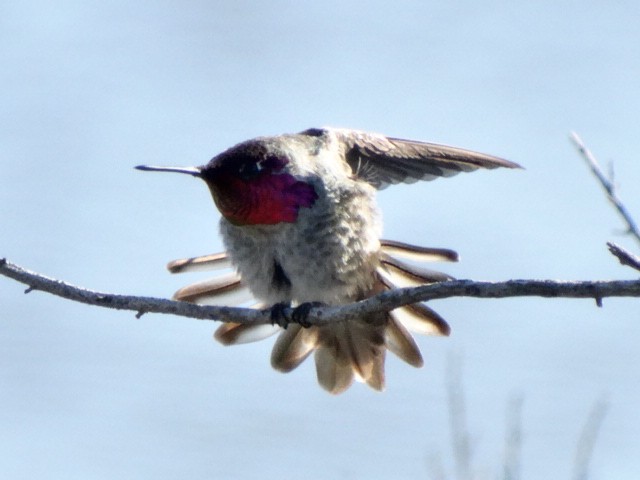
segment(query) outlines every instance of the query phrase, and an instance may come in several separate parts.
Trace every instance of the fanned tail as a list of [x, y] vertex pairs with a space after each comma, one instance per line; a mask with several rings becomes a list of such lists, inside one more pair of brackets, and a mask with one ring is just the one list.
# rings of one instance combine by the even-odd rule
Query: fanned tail
[[282, 372], [289, 372], [298, 366], [314, 351], [317, 378], [320, 385], [326, 390], [334, 394], [342, 393], [356, 380], [364, 382], [373, 388], [380, 391], [384, 389], [384, 363], [385, 353], [384, 322], [374, 325], [361, 321], [345, 323], [341, 322], [328, 326], [304, 328], [299, 325], [290, 325], [277, 339], [272, 354], [271, 363], [274, 368]]
[[[421, 303], [417, 303], [399, 308], [377, 317], [307, 329], [294, 325], [280, 335], [275, 345], [272, 357], [272, 367], [287, 373], [295, 368], [315, 350], [315, 361], [318, 381], [323, 388], [334, 394], [342, 393], [356, 380], [366, 383], [375, 390], [382, 391], [385, 385], [384, 362], [387, 349], [413, 367], [421, 367], [424, 362], [418, 346], [410, 332], [434, 335], [448, 335], [450, 330], [446, 321], [432, 309]], [[391, 254], [414, 260], [430, 261], [439, 260], [455, 261], [459, 257], [452, 250], [423, 248], [397, 242], [383, 241], [379, 267], [376, 272], [377, 280], [371, 294], [399, 287], [419, 285], [451, 280], [451, 276], [403, 262], [395, 258]]]
[[[446, 320], [421, 302], [399, 308], [387, 313], [379, 313], [363, 319], [318, 327], [305, 328], [294, 323], [284, 330], [274, 325], [245, 325], [234, 323], [225, 323], [216, 330], [214, 337], [224, 345], [231, 345], [259, 341], [280, 332], [272, 350], [271, 365], [278, 371], [291, 372], [314, 352], [318, 383], [326, 390], [334, 394], [343, 393], [356, 379], [379, 391], [385, 390], [384, 362], [387, 349], [411, 366], [421, 367], [424, 362], [419, 349], [410, 332], [434, 335], [448, 335], [450, 330]], [[449, 275], [404, 262], [396, 257], [417, 261], [458, 261], [458, 255], [453, 250], [421, 247], [382, 239], [380, 261], [371, 295], [398, 287], [413, 286], [451, 280]], [[232, 273], [191, 285], [176, 292], [174, 298], [201, 304], [239, 304], [249, 300], [250, 293], [238, 274]], [[175, 273], [230, 267], [228, 256], [224, 253], [169, 262], [168, 269]]]

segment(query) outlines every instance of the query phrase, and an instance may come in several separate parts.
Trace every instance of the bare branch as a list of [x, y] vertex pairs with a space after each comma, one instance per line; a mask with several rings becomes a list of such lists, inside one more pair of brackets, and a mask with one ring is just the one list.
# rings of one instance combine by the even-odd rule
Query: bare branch
[[[640, 280], [594, 281], [516, 280], [501, 282], [478, 282], [470, 280], [457, 280], [416, 287], [387, 291], [362, 301], [338, 307], [312, 307], [306, 320], [313, 325], [322, 325], [337, 321], [345, 321], [380, 311], [387, 311], [416, 302], [454, 297], [501, 298], [525, 296], [579, 298], [590, 298], [599, 301], [606, 297], [640, 297]], [[28, 285], [27, 291], [39, 290], [71, 300], [87, 304], [121, 310], [129, 310], [139, 313], [163, 313], [198, 319], [249, 324], [263, 324], [272, 322], [269, 310], [212, 306], [204, 306], [158, 298], [122, 295], [98, 292], [85, 289], [26, 270], [4, 259], [0, 259], [0, 274]], [[285, 309], [284, 316], [290, 322], [292, 309]]]
[[617, 257], [621, 264], [628, 266], [640, 271], [640, 257], [632, 254], [623, 248], [616, 244], [612, 242], [607, 242], [607, 246], [612, 254]]
[[35, 272], [29, 271], [9, 262], [5, 259], [0, 259], [0, 274], [4, 275], [29, 286], [25, 293], [35, 290], [39, 290], [74, 301], [91, 305], [121, 310], [129, 310], [137, 312], [139, 316], [145, 313], [163, 313], [205, 320], [236, 321], [247, 323], [264, 323], [267, 318], [261, 311], [249, 309], [241, 309], [229, 307], [208, 307], [165, 299], [114, 294], [93, 291], [44, 276]]
[[571, 132], [570, 138], [587, 164], [606, 192], [608, 199], [614, 206], [627, 224], [628, 232], [640, 243], [640, 231], [637, 225], [631, 215], [617, 195], [615, 185], [612, 180], [609, 180], [602, 171], [596, 159], [591, 152], [587, 149], [582, 140], [575, 132]]

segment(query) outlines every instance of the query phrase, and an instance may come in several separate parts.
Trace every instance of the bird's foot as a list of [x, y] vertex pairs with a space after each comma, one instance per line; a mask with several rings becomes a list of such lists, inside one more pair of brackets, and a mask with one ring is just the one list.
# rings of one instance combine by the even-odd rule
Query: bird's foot
[[303, 327], [308, 328], [312, 326], [312, 322], [309, 322], [308, 317], [309, 313], [313, 308], [318, 307], [324, 305], [320, 302], [305, 302], [296, 307], [293, 311], [291, 317], [292, 321], [299, 324]]
[[295, 323], [300, 325], [305, 328], [310, 328], [313, 324], [308, 321], [308, 315], [313, 308], [325, 305], [320, 302], [305, 302], [295, 307], [291, 313], [291, 304], [287, 302], [278, 302], [269, 308], [271, 323], [286, 329], [290, 323]]
[[270, 317], [272, 325], [277, 325], [285, 329], [286, 329], [291, 320], [286, 316], [286, 311], [291, 308], [290, 302], [279, 302], [270, 307]]

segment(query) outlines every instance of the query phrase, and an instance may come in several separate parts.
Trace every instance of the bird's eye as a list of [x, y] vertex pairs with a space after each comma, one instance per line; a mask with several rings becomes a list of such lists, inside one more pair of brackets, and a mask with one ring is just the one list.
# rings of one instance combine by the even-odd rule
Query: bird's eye
[[258, 162], [251, 161], [245, 163], [241, 165], [238, 172], [241, 177], [246, 180], [253, 178], [257, 175], [262, 171], [262, 165]]

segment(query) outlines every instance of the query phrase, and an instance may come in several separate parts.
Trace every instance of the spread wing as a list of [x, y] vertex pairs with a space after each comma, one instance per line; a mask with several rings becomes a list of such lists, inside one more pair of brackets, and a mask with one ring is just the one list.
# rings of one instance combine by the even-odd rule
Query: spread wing
[[346, 160], [358, 177], [379, 189], [384, 188], [390, 184], [405, 183], [451, 176], [461, 172], [467, 172], [482, 168], [491, 169], [500, 167], [513, 168], [522, 168], [517, 164], [497, 157], [450, 146], [394, 138], [354, 130], [325, 128], [308, 130], [302, 133], [315, 136], [335, 135], [344, 148]]

